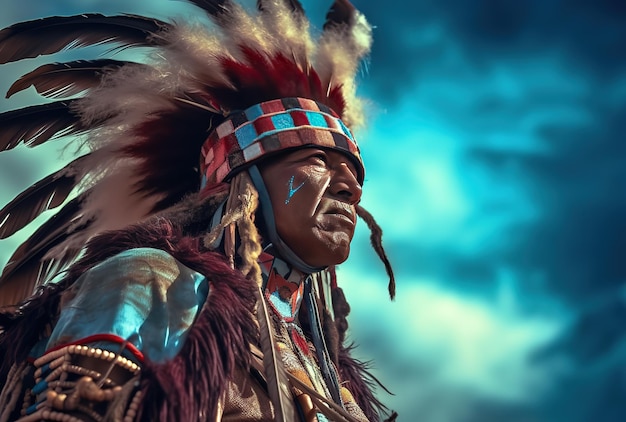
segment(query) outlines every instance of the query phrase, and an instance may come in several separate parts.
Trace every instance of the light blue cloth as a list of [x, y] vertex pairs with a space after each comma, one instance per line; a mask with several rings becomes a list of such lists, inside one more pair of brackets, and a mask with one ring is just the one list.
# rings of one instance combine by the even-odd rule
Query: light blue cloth
[[97, 334], [111, 334], [130, 341], [152, 361], [161, 362], [173, 358], [180, 350], [191, 326], [208, 295], [208, 282], [204, 276], [183, 265], [166, 252], [151, 248], [138, 248], [125, 251], [104, 261], [81, 276], [75, 283], [76, 296], [63, 307], [59, 320], [48, 342], [48, 348], [82, 339]]

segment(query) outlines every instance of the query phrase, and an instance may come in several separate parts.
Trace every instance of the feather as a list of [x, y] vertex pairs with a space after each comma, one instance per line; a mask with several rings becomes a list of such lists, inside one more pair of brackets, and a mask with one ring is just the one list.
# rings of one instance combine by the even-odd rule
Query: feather
[[12, 149], [23, 142], [30, 147], [39, 145], [51, 139], [73, 134], [78, 134], [97, 126], [99, 122], [87, 127], [82, 123], [80, 117], [72, 111], [72, 105], [75, 100], [68, 100], [27, 107], [10, 111], [0, 114], [0, 152]]
[[[301, 16], [304, 16], [305, 12], [303, 7], [300, 1], [296, 0], [284, 0], [285, 3], [289, 8], [292, 12], [295, 12]], [[257, 0], [257, 6], [258, 10], [263, 11], [265, 10], [264, 5], [265, 2], [262, 0]]]
[[189, 2], [202, 9], [206, 11], [211, 17], [215, 18], [219, 18], [223, 13], [228, 13], [231, 2], [230, 0], [188, 0]]
[[299, 419], [293, 403], [293, 398], [289, 386], [287, 375], [280, 357], [277, 350], [272, 331], [272, 324], [269, 318], [269, 312], [260, 287], [256, 289], [257, 307], [257, 318], [259, 325], [259, 329], [261, 345], [261, 350], [263, 354], [263, 361], [264, 373], [267, 383], [267, 387], [271, 402], [274, 406], [274, 413], [275, 421], [282, 422], [294, 421]]
[[245, 63], [228, 58], [222, 60], [223, 71], [238, 89], [234, 90], [227, 88], [212, 88], [211, 93], [220, 103], [231, 109], [244, 108], [265, 101], [269, 98], [304, 97], [323, 103], [341, 115], [345, 108], [345, 104], [340, 87], [336, 87], [327, 92], [322, 86], [321, 80], [314, 69], [303, 69], [295, 62], [279, 53], [269, 59], [259, 52], [249, 48], [241, 47], [242, 52], [245, 58]]
[[355, 7], [347, 0], [335, 0], [335, 1], [329, 10], [326, 16], [326, 21], [323, 27], [324, 30], [343, 25], [351, 26], [354, 22], [356, 11]]
[[55, 246], [61, 244], [73, 235], [89, 227], [91, 222], [79, 222], [82, 211], [82, 203], [89, 192], [85, 192], [69, 202], [57, 213], [36, 230], [11, 256], [0, 277], [0, 306], [16, 304], [33, 293], [34, 289], [45, 280], [53, 271], [58, 269], [70, 262], [78, 255], [80, 249], [74, 248], [69, 248], [58, 258], [46, 258], [47, 253]]
[[326, 398], [296, 377], [289, 374], [289, 381], [297, 388], [309, 396], [319, 411], [331, 420], [337, 422], [358, 422], [360, 421], [350, 415], [347, 411], [337, 404]]
[[69, 97], [99, 85], [102, 77], [106, 72], [114, 70], [126, 65], [143, 66], [137, 63], [107, 59], [99, 60], [81, 60], [64, 63], [55, 63], [43, 65], [24, 75], [11, 86], [6, 94], [7, 98], [33, 85], [38, 93], [49, 98]]
[[153, 46], [159, 44], [159, 38], [153, 36], [156, 32], [171, 25], [159, 20], [135, 15], [106, 16], [99, 14], [85, 14], [66, 17], [57, 16], [19, 23], [15, 24], [0, 31], [0, 64], [55, 53], [64, 49], [111, 43], [120, 43], [126, 47], [141, 46]]
[[63, 168], [39, 181], [13, 199], [13, 200], [0, 210], [0, 239], [8, 238], [31, 222], [43, 212], [60, 206], [67, 198], [79, 181], [77, 180], [76, 168], [77, 170], [89, 155], [84, 155], [73, 161]]
[[[135, 128], [132, 134], [140, 140], [122, 150], [123, 155], [137, 160], [141, 163], [136, 168], [136, 174], [141, 175], [141, 180], [134, 186], [136, 194], [143, 196], [156, 195], [164, 195], [163, 199], [159, 201], [151, 211], [158, 211], [170, 207], [189, 194], [199, 190], [200, 177], [196, 168], [202, 144], [207, 136], [207, 128], [216, 117], [212, 112], [180, 102], [174, 110], [169, 110], [160, 114], [158, 119], [149, 120]], [[183, 139], [185, 147], [181, 147]]]

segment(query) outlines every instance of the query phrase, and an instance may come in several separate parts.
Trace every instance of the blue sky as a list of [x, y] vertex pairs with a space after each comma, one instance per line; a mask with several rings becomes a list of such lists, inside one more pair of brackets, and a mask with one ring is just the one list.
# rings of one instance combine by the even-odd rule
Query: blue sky
[[[384, 241], [398, 278], [398, 299], [388, 302], [384, 270], [368, 244], [368, 230], [359, 226], [350, 259], [338, 271], [352, 306], [350, 337], [360, 344], [357, 355], [375, 361], [375, 372], [396, 395], [380, 395], [405, 421], [448, 422], [501, 421], [539, 422], [618, 421], [626, 416], [626, 344], [624, 340], [626, 260], [626, 235], [624, 187], [626, 180], [626, 54], [626, 7], [617, 1], [561, 1], [447, 0], [386, 3], [354, 0], [375, 27], [373, 52], [361, 78], [360, 93], [369, 99], [370, 128], [358, 134], [367, 168], [363, 202], [385, 230]], [[194, 9], [181, 1], [61, 0], [50, 2], [6, 1], [0, 21], [5, 26], [21, 20], [89, 12], [146, 14], [161, 18], [192, 14]], [[24, 188], [59, 166], [57, 145], [30, 150], [20, 148], [0, 155], [0, 203], [4, 204]], [[0, 89], [6, 91], [11, 82], [39, 61], [3, 65]], [[10, 110], [39, 101], [30, 91], [0, 103], [0, 110]], [[319, 25], [330, 2], [305, 1], [305, 8]], [[21, 239], [0, 240], [0, 263], [4, 263]]]

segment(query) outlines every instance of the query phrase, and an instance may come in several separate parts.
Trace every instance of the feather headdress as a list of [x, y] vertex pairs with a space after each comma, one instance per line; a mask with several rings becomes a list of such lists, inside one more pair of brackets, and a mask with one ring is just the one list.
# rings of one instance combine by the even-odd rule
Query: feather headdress
[[346, 0], [334, 1], [319, 39], [314, 39], [299, 0], [258, 0], [258, 11], [249, 11], [229, 0], [188, 0], [209, 15], [214, 25], [168, 22], [136, 15], [105, 16], [98, 14], [47, 18], [16, 24], [0, 31], [0, 64], [91, 45], [112, 44], [121, 50], [138, 47], [154, 50], [149, 59], [142, 63], [109, 59], [46, 64], [21, 77], [9, 89], [7, 97], [32, 86], [43, 96], [58, 100], [0, 114], [0, 151], [9, 150], [22, 143], [33, 147], [63, 136], [78, 135], [77, 142], [84, 142], [83, 154], [60, 170], [33, 185], [0, 210], [0, 239], [8, 238], [46, 210], [64, 206], [23, 243], [11, 257], [0, 278], [0, 305], [15, 304], [77, 257], [87, 239], [100, 232], [124, 227], [177, 204], [184, 196], [199, 189], [201, 170], [198, 165], [201, 148], [210, 133], [232, 113], [266, 101], [289, 97], [307, 98], [331, 108], [348, 127], [358, 127], [363, 121], [361, 101], [356, 97], [354, 78], [359, 63], [371, 46], [371, 29], [361, 14]]

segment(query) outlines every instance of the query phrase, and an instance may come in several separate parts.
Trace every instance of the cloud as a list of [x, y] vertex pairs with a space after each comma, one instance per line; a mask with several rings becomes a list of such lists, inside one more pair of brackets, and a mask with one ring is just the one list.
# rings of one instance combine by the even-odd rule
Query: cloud
[[[424, 415], [433, 396], [439, 397], [440, 417], [432, 420], [450, 421], [457, 412], [487, 398], [495, 403], [506, 403], [513, 408], [535, 402], [538, 397], [555, 387], [551, 380], [552, 367], [537, 365], [531, 358], [535, 352], [553, 340], [563, 327], [566, 315], [550, 311], [526, 313], [514, 292], [505, 292], [511, 285], [502, 284], [500, 297], [495, 302], [474, 296], [460, 296], [453, 285], [445, 285], [446, 280], [402, 280], [397, 301], [389, 304], [385, 297], [384, 285], [368, 272], [354, 270], [354, 266], [339, 273], [348, 298], [358, 296], [358, 307], [354, 307], [350, 317], [352, 334], [375, 361], [376, 373], [398, 397], [387, 400], [392, 404], [409, 411], [405, 416]], [[473, 420], [466, 417], [457, 420]]]

